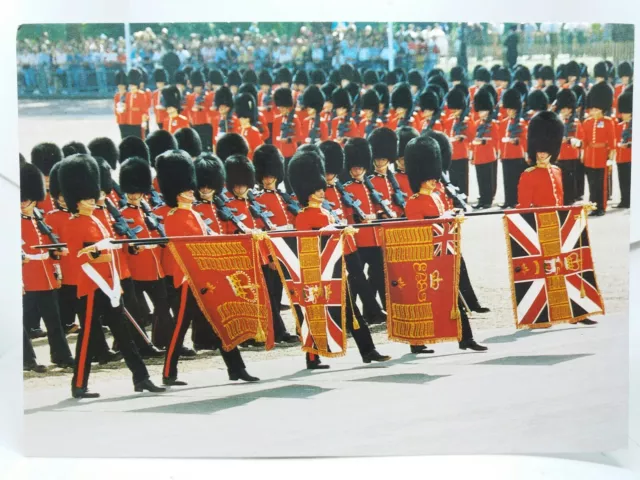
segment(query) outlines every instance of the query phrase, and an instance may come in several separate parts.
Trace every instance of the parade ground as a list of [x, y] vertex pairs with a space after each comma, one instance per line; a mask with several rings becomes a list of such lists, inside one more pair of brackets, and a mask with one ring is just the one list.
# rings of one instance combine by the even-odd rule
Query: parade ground
[[[491, 308], [491, 312], [470, 317], [475, 339], [490, 349], [484, 353], [462, 352], [455, 343], [436, 344], [432, 355], [411, 355], [407, 345], [389, 342], [383, 326], [371, 329], [379, 352], [393, 356], [392, 362], [364, 365], [351, 339], [346, 357], [325, 360], [332, 368], [324, 371], [305, 371], [304, 355], [297, 346], [280, 346], [269, 352], [252, 348], [241, 351], [249, 372], [262, 380], [256, 384], [241, 384], [229, 381], [220, 355], [201, 351], [196, 359], [179, 362], [179, 378], [189, 383], [187, 387], [173, 387], [163, 394], [134, 394], [130, 374], [123, 362], [93, 369], [89, 388], [102, 394], [97, 400], [74, 400], [70, 398], [71, 371], [50, 368], [46, 374], [25, 373], [24, 451], [29, 456], [236, 457], [264, 457], [480, 453], [564, 453], [609, 451], [626, 446], [628, 379], [629, 212], [615, 209], [588, 222], [598, 284], [605, 301], [606, 315], [592, 318], [600, 322], [596, 326], [564, 325], [533, 331], [515, 329], [502, 215], [469, 218], [462, 226], [462, 249], [473, 285], [482, 305]], [[28, 158], [33, 145], [47, 140], [62, 144], [74, 140], [86, 143], [98, 135], [119, 139], [109, 100], [51, 101], [20, 101], [19, 117], [20, 151]], [[42, 338], [33, 342], [39, 363], [49, 365], [48, 347]], [[161, 383], [161, 360], [148, 361], [152, 380]], [[478, 197], [474, 168], [470, 170], [471, 203]], [[502, 182], [500, 176], [495, 205], [503, 203]], [[620, 199], [614, 168], [613, 205]], [[292, 333], [293, 319], [288, 311], [282, 313]], [[113, 441], [126, 430], [126, 442]], [[75, 336], [69, 336], [70, 347], [75, 350]]]

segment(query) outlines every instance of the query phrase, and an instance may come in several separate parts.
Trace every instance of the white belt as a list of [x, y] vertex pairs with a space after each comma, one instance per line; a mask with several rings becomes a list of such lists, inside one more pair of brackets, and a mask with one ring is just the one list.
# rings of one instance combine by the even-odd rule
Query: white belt
[[112, 259], [111, 264], [114, 287], [112, 289], [106, 281], [90, 263], [85, 263], [80, 266], [90, 279], [92, 279], [102, 292], [110, 299], [111, 305], [115, 308], [119, 306], [122, 292], [118, 272], [117, 272], [113, 258]]
[[275, 230], [278, 231], [285, 231], [294, 230], [294, 229], [293, 225], [287, 224], [288, 225], [284, 225], [275, 227]]
[[30, 260], [45, 260], [49, 258], [49, 252], [43, 252], [45, 253], [35, 254], [26, 254], [25, 252], [25, 258], [29, 259]]

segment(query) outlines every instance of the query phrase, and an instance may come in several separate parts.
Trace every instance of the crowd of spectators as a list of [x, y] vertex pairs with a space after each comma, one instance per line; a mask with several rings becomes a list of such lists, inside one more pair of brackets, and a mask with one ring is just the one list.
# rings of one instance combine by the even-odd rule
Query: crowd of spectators
[[[464, 45], [465, 54], [481, 59], [487, 55], [500, 56], [502, 42], [506, 34], [504, 24], [394, 24], [392, 48], [388, 44], [386, 24], [373, 24], [358, 27], [354, 24], [340, 23], [303, 25], [295, 35], [276, 34], [272, 31], [262, 31], [259, 24], [254, 23], [247, 29], [229, 34], [205, 35], [193, 33], [186, 37], [179, 36], [165, 28], [155, 33], [150, 27], [134, 33], [131, 39], [131, 65], [144, 68], [149, 73], [162, 64], [167, 52], [174, 51], [181, 65], [173, 65], [169, 70], [189, 65], [196, 67], [252, 68], [258, 70], [283, 64], [291, 68], [335, 68], [344, 63], [350, 63], [360, 68], [386, 68], [392, 55], [396, 66], [419, 69], [427, 73], [444, 57], [457, 56]], [[19, 94], [24, 95], [39, 95], [110, 94], [113, 90], [116, 71], [126, 66], [126, 43], [124, 37], [110, 38], [106, 35], [53, 42], [45, 32], [41, 37], [18, 41], [17, 50]], [[520, 51], [525, 52], [535, 45], [561, 43], [582, 45], [595, 35], [606, 41], [611, 32], [607, 25], [591, 24], [530, 23], [517, 26], [521, 41]]]

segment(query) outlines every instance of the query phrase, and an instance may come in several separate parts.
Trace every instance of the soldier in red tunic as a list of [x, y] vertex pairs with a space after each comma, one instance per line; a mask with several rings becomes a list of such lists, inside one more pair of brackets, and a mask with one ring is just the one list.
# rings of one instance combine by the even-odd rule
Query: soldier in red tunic
[[426, 90], [418, 96], [420, 112], [415, 115], [415, 129], [423, 133], [429, 130], [443, 131], [443, 125], [439, 118], [439, 114], [441, 109], [440, 100], [437, 95], [433, 90]]
[[217, 142], [223, 134], [236, 131], [238, 121], [236, 115], [233, 113], [234, 105], [233, 95], [228, 86], [222, 86], [215, 91], [214, 104], [216, 109], [210, 115], [213, 131], [213, 140], [215, 146]]
[[[382, 127], [373, 131], [368, 140], [371, 146], [373, 161], [374, 172], [369, 178], [376, 191], [380, 192], [384, 201], [386, 201], [396, 217], [404, 216], [404, 207], [407, 195], [402, 190], [395, 176], [394, 172], [389, 169], [390, 165], [394, 164], [398, 156], [398, 139], [396, 133], [392, 130], [386, 127]], [[379, 210], [380, 215], [385, 212]]]
[[126, 95], [124, 105], [120, 102], [118, 103], [120, 114], [121, 112], [123, 122], [120, 126], [122, 138], [133, 136], [144, 138], [144, 132], [148, 118], [148, 113], [149, 109], [148, 98], [145, 92], [138, 90], [142, 79], [141, 73], [136, 69], [131, 69], [128, 74], [127, 78], [129, 86]]
[[64, 160], [60, 167], [59, 176], [61, 190], [69, 209], [74, 215], [67, 228], [67, 233], [69, 254], [79, 260], [81, 271], [78, 276], [78, 296], [80, 300], [80, 314], [81, 328], [77, 341], [75, 366], [72, 384], [72, 397], [77, 398], [96, 398], [100, 394], [88, 392], [87, 385], [91, 364], [91, 356], [89, 351], [90, 339], [101, 326], [101, 320], [110, 328], [115, 340], [119, 344], [127, 365], [133, 374], [134, 389], [139, 392], [146, 390], [153, 392], [165, 391], [152, 383], [145, 365], [132, 339], [123, 314], [121, 292], [118, 274], [111, 251], [114, 245], [110, 241], [109, 232], [93, 214], [96, 202], [100, 197], [100, 176], [98, 164], [93, 158], [87, 155], [74, 155]]
[[213, 145], [213, 131], [210, 116], [212, 97], [207, 95], [207, 91], [204, 88], [204, 77], [201, 71], [195, 70], [191, 75], [190, 79], [194, 92], [187, 94], [185, 110], [192, 128], [198, 133], [202, 143], [202, 147], [204, 151], [212, 151]]
[[54, 209], [53, 200], [49, 193], [49, 177], [51, 170], [55, 164], [61, 161], [63, 157], [62, 152], [58, 146], [52, 143], [45, 142], [37, 145], [31, 150], [31, 163], [37, 167], [44, 176], [45, 192], [45, 197], [35, 206], [45, 214]]
[[[43, 200], [45, 195], [44, 178], [38, 168], [30, 164], [26, 164], [20, 168], [21, 234], [23, 301], [23, 316], [32, 307], [35, 311], [34, 318], [43, 319], [46, 326], [49, 345], [51, 362], [62, 368], [69, 368], [73, 366], [73, 359], [64, 332], [59, 312], [59, 303], [58, 290], [61, 284], [60, 268], [55, 266], [49, 251], [32, 247], [52, 242], [49, 238], [44, 237], [34, 215], [34, 210], [37, 202]], [[37, 368], [34, 355], [33, 359], [28, 359], [25, 365], [28, 369]], [[68, 251], [61, 251], [62, 256], [68, 255]], [[28, 329], [29, 325], [25, 323], [24, 327]]]
[[181, 94], [178, 88], [174, 86], [166, 86], [161, 92], [161, 101], [165, 108], [167, 113], [167, 117], [165, 122], [164, 127], [169, 133], [173, 134], [180, 129], [189, 127], [189, 121], [187, 117], [180, 114], [181, 106]]
[[562, 180], [564, 196], [562, 205], [571, 205], [577, 200], [577, 179], [578, 165], [581, 161], [580, 159], [581, 149], [584, 139], [584, 133], [582, 125], [576, 114], [577, 101], [575, 93], [572, 89], [562, 89], [558, 94], [555, 101], [556, 111], [564, 125], [564, 135], [558, 159], [557, 166], [562, 170]]
[[460, 89], [454, 88], [446, 95], [446, 102], [449, 112], [449, 116], [443, 120], [444, 131], [450, 139], [452, 146], [452, 162], [450, 171], [451, 181], [465, 195], [469, 195], [469, 161], [471, 157], [472, 148], [471, 143], [475, 135], [475, 124], [468, 115], [469, 101]]
[[259, 132], [263, 143], [269, 143], [271, 135], [264, 113], [260, 110], [258, 100], [259, 92], [257, 86], [253, 83], [243, 83], [238, 90], [238, 95], [247, 93], [252, 97], [256, 107], [256, 119], [252, 124]]
[[395, 163], [395, 177], [400, 187], [401, 191], [406, 194], [407, 198], [411, 196], [412, 192], [410, 187], [408, 178], [405, 167], [404, 154], [407, 143], [419, 135], [418, 131], [412, 127], [407, 126], [399, 128], [396, 133], [398, 138], [398, 157]]
[[480, 197], [478, 203], [474, 208], [479, 209], [491, 208], [495, 193], [495, 183], [497, 164], [498, 136], [498, 123], [490, 117], [494, 107], [494, 101], [488, 90], [482, 88], [474, 95], [474, 108], [478, 115], [478, 119], [473, 130], [476, 134], [471, 143], [473, 147], [473, 164], [475, 165]]
[[[110, 138], [106, 137], [99, 137], [92, 140], [88, 145], [90, 153], [94, 158], [99, 157], [105, 160], [109, 165], [112, 171], [116, 170], [118, 166], [119, 154], [118, 148]], [[119, 195], [119, 186], [114, 181], [113, 185], [113, 189], [109, 195], [109, 197], [116, 206], [124, 206], [125, 202], [125, 199]]]
[[315, 145], [329, 139], [328, 123], [322, 120], [322, 110], [324, 105], [325, 99], [324, 95], [321, 89], [313, 84], [305, 89], [300, 97], [299, 102], [303, 107], [306, 113], [304, 120], [301, 121], [301, 135], [303, 143]]
[[501, 208], [514, 208], [517, 202], [517, 189], [519, 180], [522, 173], [527, 167], [526, 155], [527, 147], [527, 123], [521, 116], [523, 106], [520, 94], [516, 89], [509, 89], [504, 92], [502, 99], [502, 104], [506, 111], [506, 117], [501, 120], [499, 126], [499, 136], [500, 140], [499, 153], [502, 165], [503, 175], [503, 181], [505, 201]]
[[[156, 161], [159, 185], [165, 201], [172, 209], [166, 218], [164, 223], [168, 237], [197, 235], [208, 235], [208, 230], [199, 213], [193, 210], [194, 195], [197, 185], [193, 161], [182, 151], [169, 151], [159, 156]], [[181, 347], [190, 323], [198, 316], [203, 316], [194, 296], [182, 271], [175, 263], [174, 285], [181, 288], [181, 301], [175, 329], [166, 355], [162, 381], [166, 385], [187, 385], [184, 381], [177, 380], [177, 365]], [[227, 367], [230, 380], [258, 381], [259, 379], [248, 374], [240, 353], [237, 347], [227, 352], [221, 348], [219, 338], [216, 343], [220, 348], [221, 355]]]
[[347, 89], [343, 88], [337, 88], [333, 91], [331, 101], [337, 115], [331, 121], [330, 138], [343, 146], [349, 138], [359, 137], [359, 133], [357, 125], [350, 113], [353, 106], [351, 97]]
[[409, 85], [405, 83], [398, 83], [391, 93], [391, 106], [394, 112], [390, 112], [386, 126], [394, 131], [403, 126], [411, 126], [416, 128], [416, 121], [413, 115], [414, 104], [413, 99]]
[[618, 69], [618, 75], [620, 79], [620, 84], [615, 85], [614, 92], [614, 98], [613, 105], [615, 112], [615, 116], [620, 119], [621, 113], [619, 107], [619, 98], [625, 90], [627, 86], [631, 84], [633, 76], [633, 66], [628, 61], [624, 61], [619, 64]]
[[166, 106], [162, 103], [162, 91], [168, 82], [168, 74], [164, 68], [156, 68], [153, 74], [156, 87], [152, 94], [151, 103], [154, 113], [155, 120], [159, 130], [164, 129], [167, 118]]
[[604, 216], [607, 207], [608, 193], [608, 170], [614, 159], [616, 151], [616, 139], [615, 124], [612, 118], [604, 115], [611, 109], [613, 97], [613, 91], [607, 82], [601, 82], [592, 86], [587, 96], [587, 107], [590, 117], [582, 123], [585, 137], [584, 142], [584, 164], [589, 184], [590, 202], [597, 204], [597, 209], [589, 214], [592, 216]]
[[[155, 159], [161, 154], [168, 150], [173, 150], [178, 149], [178, 144], [173, 134], [172, 134], [165, 130], [156, 130], [149, 135], [145, 140], [146, 143], [149, 150], [149, 158], [151, 167], [155, 170]], [[152, 184], [154, 190], [159, 193], [159, 188], [156, 176], [154, 176]], [[156, 206], [153, 208], [158, 208], [161, 206]]]
[[[295, 220], [297, 230], [318, 230], [327, 228], [333, 225], [333, 218], [328, 211], [321, 207], [325, 199], [324, 192], [327, 185], [324, 168], [321, 156], [313, 152], [303, 151], [296, 154], [290, 163], [289, 172], [296, 196], [300, 199], [303, 208]], [[349, 289], [346, 310], [346, 328], [353, 337], [361, 355], [364, 363], [383, 362], [390, 360], [390, 356], [382, 355], [377, 351], [367, 324], [357, 310], [354, 293]], [[306, 354], [307, 369], [329, 368], [322, 365], [318, 356], [313, 354]], [[341, 318], [341, 307], [329, 307], [329, 313], [334, 320]], [[345, 260], [348, 269], [351, 264], [349, 259], [354, 255], [353, 251], [346, 249], [345, 254]], [[358, 321], [358, 327], [354, 326], [354, 314]], [[339, 262], [335, 267], [337, 271], [342, 268]], [[298, 315], [301, 316], [301, 310], [297, 309]]]
[[259, 80], [260, 90], [258, 94], [257, 101], [259, 110], [264, 116], [269, 132], [268, 140], [264, 141], [271, 144], [273, 123], [276, 112], [276, 108], [273, 99], [272, 90], [273, 80], [270, 73], [266, 70], [262, 70], [259, 74]]
[[[295, 111], [291, 89], [281, 86], [274, 91], [274, 101], [279, 113], [274, 119], [272, 137], [273, 143], [281, 152], [285, 160], [285, 170], [290, 159], [296, 151], [299, 145], [304, 139], [302, 133], [302, 128], [300, 120]], [[285, 187], [288, 193], [292, 191], [288, 183], [288, 179], [285, 178]]]
[[358, 126], [359, 130], [359, 136], [366, 139], [372, 133], [374, 129], [384, 126], [383, 122], [378, 116], [380, 101], [380, 97], [374, 88], [370, 88], [363, 93], [361, 97], [361, 104], [362, 110], [360, 122]]
[[253, 159], [253, 153], [263, 142], [262, 134], [255, 125], [257, 120], [257, 106], [255, 98], [248, 93], [241, 93], [235, 97], [235, 111], [239, 121], [237, 122], [235, 132], [241, 135], [246, 140], [249, 147], [249, 151], [247, 155], [249, 159]]
[[617, 112], [621, 119], [616, 126], [617, 142], [617, 149], [616, 158], [621, 196], [621, 202], [614, 208], [630, 208], [631, 167], [632, 149], [632, 110], [633, 94], [631, 88], [627, 88], [618, 98], [618, 105]]

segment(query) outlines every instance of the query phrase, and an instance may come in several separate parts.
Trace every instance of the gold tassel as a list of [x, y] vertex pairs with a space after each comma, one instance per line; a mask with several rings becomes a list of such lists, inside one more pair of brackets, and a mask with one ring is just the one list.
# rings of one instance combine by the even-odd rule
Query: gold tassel
[[459, 313], [457, 308], [457, 304], [452, 308], [451, 315], [451, 320], [457, 320], [458, 318]]
[[585, 298], [586, 296], [585, 287], [584, 289], [584, 284], [582, 281], [580, 291], [580, 298]]
[[357, 318], [356, 319], [354, 315], [353, 322], [353, 329], [356, 330], [360, 329], [360, 326], [358, 321]]
[[255, 341], [261, 343], [266, 343], [266, 336], [264, 330], [263, 330], [260, 322], [258, 320], [258, 327], [257, 332], [255, 337]]

